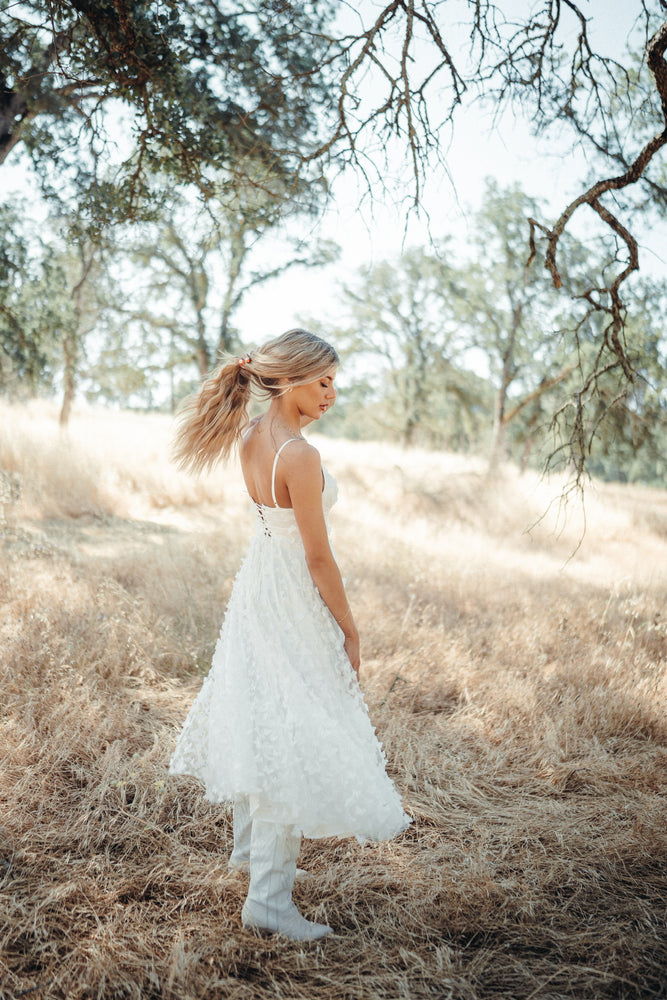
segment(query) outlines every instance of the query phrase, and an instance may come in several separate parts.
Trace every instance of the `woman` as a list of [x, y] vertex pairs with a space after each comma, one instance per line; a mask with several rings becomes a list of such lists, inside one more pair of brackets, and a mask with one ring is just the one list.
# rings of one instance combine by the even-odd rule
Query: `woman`
[[[312, 940], [331, 933], [330, 927], [303, 919], [291, 899], [301, 838], [334, 836], [376, 840], [392, 838], [410, 823], [391, 782], [358, 684], [359, 638], [340, 572], [331, 551], [325, 517], [338, 494], [334, 479], [322, 469], [318, 452], [303, 438], [300, 430], [334, 405], [337, 356], [332, 346], [305, 330], [292, 330], [252, 354], [222, 365], [184, 407], [174, 453], [181, 466], [200, 471], [227, 457], [238, 442], [244, 480], [256, 513], [256, 531], [233, 588], [210, 671], [182, 729], [170, 766], [170, 773], [196, 775], [204, 784], [208, 801], [234, 803], [234, 848], [229, 864], [231, 870], [250, 867], [250, 886], [242, 912], [242, 925], [257, 932], [280, 932], [295, 940]], [[267, 411], [247, 425], [247, 408], [253, 387], [271, 400]]]

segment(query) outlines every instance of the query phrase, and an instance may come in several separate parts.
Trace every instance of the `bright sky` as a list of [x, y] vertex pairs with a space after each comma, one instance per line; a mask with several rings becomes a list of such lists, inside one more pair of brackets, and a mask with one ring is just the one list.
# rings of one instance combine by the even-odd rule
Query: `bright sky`
[[555, 209], [580, 190], [576, 180], [586, 172], [582, 156], [555, 156], [546, 147], [542, 157], [534, 155], [534, 138], [521, 123], [510, 121], [501, 133], [490, 130], [490, 125], [482, 115], [467, 113], [456, 126], [456, 134], [447, 158], [449, 177], [441, 171], [431, 173], [425, 189], [425, 212], [418, 216], [413, 213], [406, 219], [405, 210], [393, 202], [393, 191], [375, 193], [373, 204], [359, 204], [360, 188], [352, 177], [342, 178], [334, 188], [334, 201], [326, 216], [312, 228], [313, 237], [332, 239], [342, 247], [341, 261], [327, 268], [313, 271], [297, 268], [251, 293], [237, 316], [237, 326], [248, 330], [250, 341], [263, 338], [268, 316], [273, 323], [280, 314], [279, 325], [286, 329], [310, 317], [333, 319], [340, 282], [354, 281], [361, 266], [399, 255], [403, 246], [428, 244], [429, 234], [436, 239], [448, 234], [465, 242], [470, 212], [479, 206], [485, 179], [491, 175], [503, 186], [519, 183], [528, 194], [544, 199], [550, 195]]

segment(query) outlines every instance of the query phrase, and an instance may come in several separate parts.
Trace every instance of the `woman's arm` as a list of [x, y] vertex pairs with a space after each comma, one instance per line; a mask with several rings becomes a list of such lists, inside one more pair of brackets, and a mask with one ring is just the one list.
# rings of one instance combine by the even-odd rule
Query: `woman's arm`
[[345, 634], [345, 648], [353, 668], [358, 676], [360, 663], [359, 652], [359, 637], [350, 608], [341, 575], [330, 546], [322, 504], [322, 473], [319, 452], [304, 441], [283, 452], [283, 470], [286, 484], [304, 547], [308, 568], [322, 598]]

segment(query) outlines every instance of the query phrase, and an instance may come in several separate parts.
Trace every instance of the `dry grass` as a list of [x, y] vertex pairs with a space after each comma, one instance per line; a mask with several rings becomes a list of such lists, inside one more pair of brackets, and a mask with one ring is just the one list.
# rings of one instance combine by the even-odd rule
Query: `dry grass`
[[296, 890], [305, 914], [331, 922], [337, 935], [318, 947], [254, 938], [239, 926], [245, 878], [225, 871], [232, 832], [227, 811], [203, 803], [195, 781], [166, 779], [166, 765], [178, 725], [207, 667], [224, 605], [251, 527], [237, 473], [223, 471], [199, 484], [177, 474], [166, 462], [168, 420], [94, 413], [78, 418], [67, 441], [59, 440], [49, 408], [0, 410], [3, 527], [0, 574], [3, 712], [0, 751], [0, 998], [247, 998], [292, 1000], [642, 998], [667, 996], [667, 893], [665, 813], [667, 495], [637, 488], [598, 487], [589, 494], [585, 543], [569, 562], [582, 526], [576, 509], [560, 524], [555, 510], [529, 534], [525, 533], [558, 488], [508, 470], [490, 484], [471, 460], [322, 440], [320, 449], [343, 488], [333, 534], [362, 628], [366, 695], [414, 825], [393, 843], [360, 847], [354, 842], [306, 842], [301, 860], [313, 875]]

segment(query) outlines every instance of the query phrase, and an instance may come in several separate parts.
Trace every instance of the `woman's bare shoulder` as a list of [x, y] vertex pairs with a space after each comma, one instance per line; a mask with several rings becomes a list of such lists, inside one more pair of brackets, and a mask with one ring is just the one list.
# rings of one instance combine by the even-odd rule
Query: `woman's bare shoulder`
[[321, 460], [319, 451], [304, 438], [295, 438], [290, 440], [289, 445], [281, 454], [289, 461], [293, 463], [295, 462], [311, 464], [320, 464]]
[[296, 476], [306, 476], [319, 475], [321, 468], [321, 460], [319, 451], [305, 439], [293, 439], [281, 453], [281, 458], [284, 462], [285, 473], [288, 479], [292, 479]]

